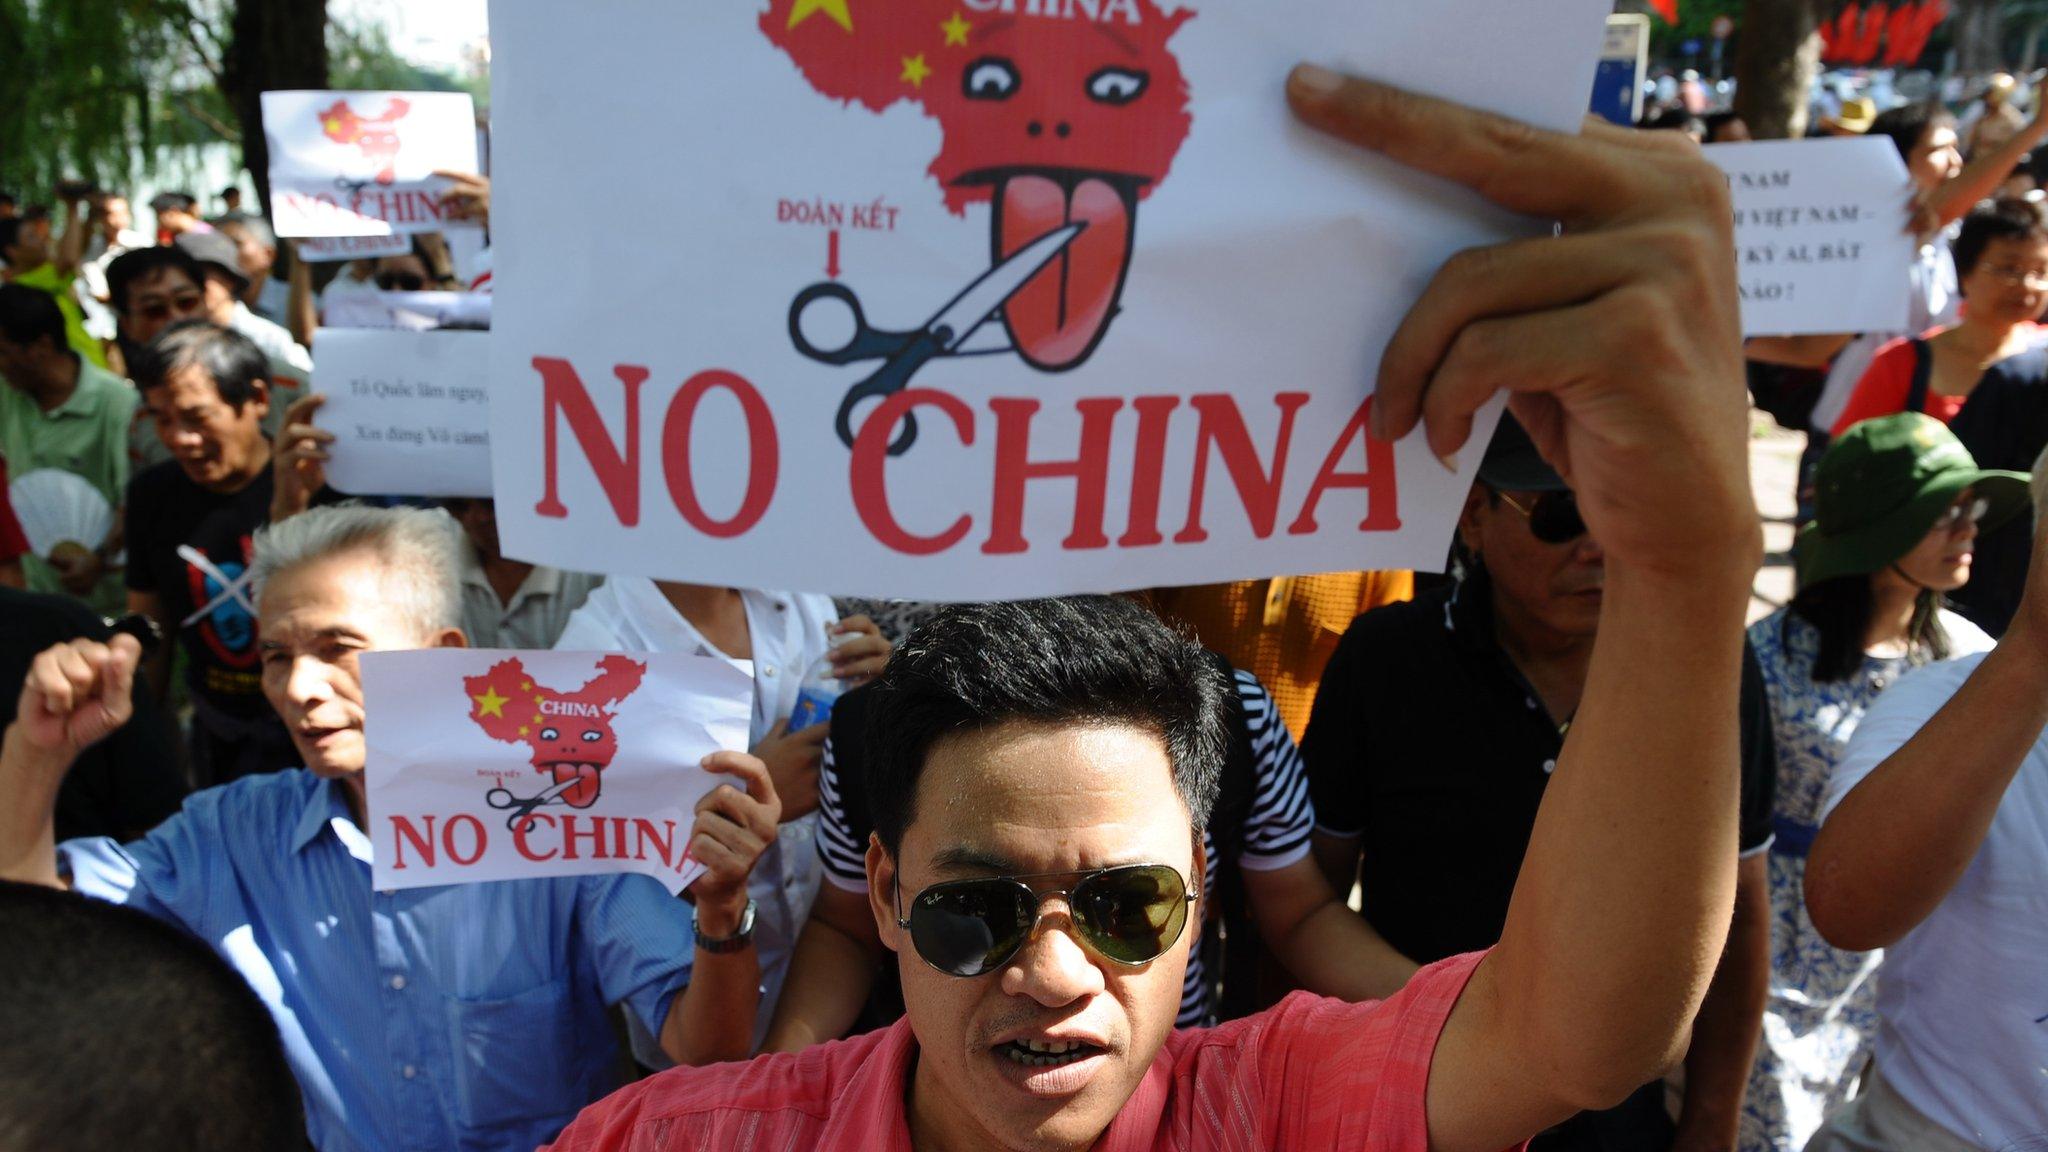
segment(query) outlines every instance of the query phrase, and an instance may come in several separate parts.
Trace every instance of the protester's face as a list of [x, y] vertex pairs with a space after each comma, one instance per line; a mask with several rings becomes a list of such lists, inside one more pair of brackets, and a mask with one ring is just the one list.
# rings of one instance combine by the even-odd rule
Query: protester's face
[[1721, 122], [1714, 130], [1710, 142], [1719, 143], [1747, 142], [1753, 139], [1752, 133], [1744, 120], [1738, 116]]
[[209, 265], [204, 275], [203, 293], [205, 301], [205, 315], [213, 322], [222, 326], [230, 326], [233, 319], [235, 306], [238, 301], [238, 285], [226, 274], [218, 271]]
[[213, 379], [203, 368], [191, 366], [171, 372], [162, 384], [144, 393], [161, 440], [194, 484], [209, 490], [237, 491], [268, 464], [267, 444], [261, 423], [268, 410], [267, 385], [258, 382], [258, 394], [235, 409], [222, 399]]
[[115, 230], [126, 230], [131, 228], [133, 223], [132, 211], [128, 202], [124, 197], [107, 197], [104, 203], [104, 217], [108, 226]]
[[159, 229], [174, 236], [190, 231], [199, 222], [193, 214], [183, 209], [171, 208], [157, 212]]
[[1934, 125], [1927, 130], [1908, 159], [1909, 172], [1916, 185], [1923, 190], [1935, 188], [1961, 173], [1963, 164], [1958, 137], [1953, 127], [1945, 125]]
[[454, 515], [481, 559], [490, 560], [498, 557], [500, 549], [498, 532], [495, 519], [495, 505], [493, 500], [486, 498], [451, 500], [448, 510]]
[[[903, 907], [933, 883], [979, 877], [1071, 872], [1135, 863], [1169, 864], [1200, 892], [1200, 865], [1186, 811], [1173, 788], [1170, 763], [1160, 738], [1129, 727], [1045, 726], [1015, 722], [942, 740], [931, 749], [917, 791], [914, 817], [894, 862], [877, 846], [870, 850], [871, 902], [884, 943], [897, 953], [905, 1003], [920, 1048], [911, 1099], [914, 1127], [936, 1127], [952, 1147], [1085, 1148], [1098, 1137], [1131, 1095], [1175, 1024], [1195, 915], [1168, 952], [1140, 968], [1121, 967], [1089, 951], [1075, 933], [1066, 901], [1048, 896], [1040, 906], [1040, 927], [1005, 967], [967, 979], [939, 972], [919, 959], [907, 932], [897, 926], [894, 881], [900, 879]], [[1085, 1055], [1061, 1065], [1035, 1068], [1013, 1055], [1022, 1041], [1083, 1042]]]
[[15, 243], [0, 253], [10, 265], [24, 269], [37, 267], [48, 261], [47, 229], [37, 221], [22, 225], [17, 231]]
[[258, 283], [269, 277], [275, 262], [275, 249], [258, 241], [245, 229], [236, 229], [236, 237], [238, 262], [243, 273], [252, 283]]
[[0, 377], [13, 387], [24, 392], [47, 382], [51, 375], [51, 366], [59, 355], [46, 339], [21, 344], [0, 334]]
[[1897, 570], [1915, 585], [1944, 593], [1961, 588], [1970, 579], [1977, 529], [1975, 518], [1971, 514], [1976, 497], [1967, 491], [1953, 503], [1943, 519], [1936, 524], [1915, 548], [1897, 563]]
[[377, 261], [375, 274], [379, 287], [387, 290], [412, 291], [428, 289], [433, 287], [428, 270], [423, 260], [414, 253], [383, 257]]
[[363, 705], [358, 658], [366, 651], [414, 649], [448, 644], [450, 633], [425, 636], [400, 607], [406, 600], [393, 586], [382, 560], [366, 550], [339, 553], [276, 573], [262, 585], [258, 606], [262, 681], [266, 697], [285, 725], [308, 769], [325, 779], [359, 774], [364, 764]]
[[1589, 637], [1597, 631], [1604, 581], [1604, 554], [1589, 532], [1559, 544], [1539, 540], [1531, 529], [1530, 518], [1518, 509], [1533, 510], [1543, 493], [1510, 491], [1494, 494], [1476, 485], [1459, 526], [1468, 548], [1479, 554], [1492, 583], [1497, 604], [1513, 609], [1516, 616], [1561, 636]]
[[127, 310], [120, 318], [122, 334], [135, 344], [146, 344], [172, 323], [206, 315], [206, 300], [202, 289], [181, 269], [167, 267], [150, 272], [131, 283], [127, 296]]
[[2038, 319], [2048, 302], [2048, 240], [2017, 237], [1991, 240], [1962, 284], [1970, 318], [1994, 324], [2017, 324]]

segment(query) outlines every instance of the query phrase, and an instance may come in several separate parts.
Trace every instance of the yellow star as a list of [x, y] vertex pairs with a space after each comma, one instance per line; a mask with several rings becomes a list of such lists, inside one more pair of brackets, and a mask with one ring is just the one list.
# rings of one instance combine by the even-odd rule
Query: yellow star
[[534, 687], [532, 681], [522, 681], [521, 690], [526, 691], [532, 691]]
[[540, 713], [536, 712], [533, 717], [532, 723], [537, 724], [542, 723], [543, 719], [542, 715]]
[[946, 46], [967, 46], [969, 33], [972, 29], [972, 24], [964, 19], [960, 13], [956, 11], [949, 20], [941, 24]]
[[786, 27], [792, 30], [818, 12], [823, 12], [844, 30], [851, 33], [853, 28], [847, 0], [795, 0]]
[[518, 734], [522, 737], [529, 736], [530, 728], [523, 726], [518, 730]]
[[920, 88], [925, 79], [933, 73], [927, 62], [923, 53], [903, 59], [903, 70], [900, 79]]
[[494, 685], [488, 685], [485, 694], [473, 697], [477, 707], [479, 716], [496, 716], [502, 718], [502, 708], [508, 699], [497, 694]]

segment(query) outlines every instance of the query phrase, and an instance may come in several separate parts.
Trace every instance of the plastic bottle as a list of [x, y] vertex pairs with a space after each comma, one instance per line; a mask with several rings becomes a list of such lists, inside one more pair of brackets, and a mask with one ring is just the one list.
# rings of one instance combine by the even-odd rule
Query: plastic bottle
[[[828, 722], [836, 701], [846, 690], [846, 684], [836, 676], [829, 651], [810, 666], [802, 679], [787, 727], [787, 732], [796, 732], [820, 723]], [[853, 638], [853, 633], [832, 634], [828, 641], [833, 648]]]

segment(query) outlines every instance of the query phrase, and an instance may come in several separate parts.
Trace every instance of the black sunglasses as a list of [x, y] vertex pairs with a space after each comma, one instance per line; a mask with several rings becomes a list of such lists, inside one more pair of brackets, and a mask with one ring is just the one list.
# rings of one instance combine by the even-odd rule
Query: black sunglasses
[[425, 284], [424, 278], [417, 274], [409, 273], [387, 273], [379, 273], [375, 279], [379, 288], [386, 291], [396, 290], [414, 292], [421, 291]]
[[1526, 508], [1505, 493], [1496, 490], [1495, 494], [1502, 502], [1522, 515], [1528, 522], [1531, 533], [1539, 541], [1551, 544], [1563, 544], [1577, 539], [1587, 531], [1578, 507], [1575, 493], [1568, 491], [1543, 492]]
[[[1067, 902], [1078, 937], [1091, 951], [1118, 965], [1133, 967], [1149, 963], [1174, 946], [1186, 926], [1190, 896], [1179, 871], [1164, 864], [1137, 864], [1092, 871], [981, 878], [941, 883], [918, 892], [905, 916], [899, 878], [895, 894], [898, 926], [908, 930], [920, 959], [936, 970], [958, 977], [976, 977], [1003, 967], [1020, 951], [1037, 926], [1040, 906], [1047, 896], [1059, 895]], [[1040, 892], [1025, 882], [1077, 877], [1069, 887]]]

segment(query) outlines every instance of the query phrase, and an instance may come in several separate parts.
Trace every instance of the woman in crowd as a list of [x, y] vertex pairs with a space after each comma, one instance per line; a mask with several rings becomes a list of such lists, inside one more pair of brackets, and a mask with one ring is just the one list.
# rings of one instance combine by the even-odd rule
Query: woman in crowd
[[1923, 412], [1945, 423], [1954, 418], [1988, 366], [2040, 344], [2043, 337], [2039, 318], [2048, 301], [2048, 211], [2029, 200], [2003, 200], [1979, 208], [1966, 218], [1952, 249], [1964, 306], [1959, 322], [1890, 342], [1874, 357], [1830, 431], [1837, 437], [1859, 421], [1899, 412]]
[[1829, 946], [1811, 924], [1802, 896], [1805, 861], [1832, 769], [1875, 697], [1913, 666], [1989, 649], [1993, 641], [1968, 621], [1942, 607], [1942, 596], [1967, 582], [1976, 532], [2008, 519], [2027, 506], [2025, 475], [1981, 470], [1943, 424], [1923, 414], [1902, 413], [1861, 423], [1834, 441], [1818, 468], [1817, 516], [1797, 543], [1800, 587], [1791, 605], [1750, 627], [1771, 708], [1778, 764], [1776, 837], [1770, 862], [1774, 967], [1762, 1039], [1746, 1102], [1741, 1137], [1742, 1152], [1798, 1152], [1829, 1111], [1844, 1103], [1869, 1056], [1880, 953], [1847, 953]]

